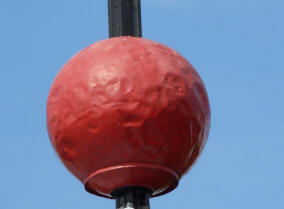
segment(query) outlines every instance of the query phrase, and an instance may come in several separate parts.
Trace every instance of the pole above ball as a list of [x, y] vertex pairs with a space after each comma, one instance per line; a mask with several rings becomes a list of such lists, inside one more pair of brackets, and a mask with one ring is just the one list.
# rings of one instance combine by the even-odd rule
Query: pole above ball
[[141, 15], [141, 5], [140, 0], [108, 0], [109, 25], [109, 36], [110, 38], [114, 37], [125, 36], [142, 37]]

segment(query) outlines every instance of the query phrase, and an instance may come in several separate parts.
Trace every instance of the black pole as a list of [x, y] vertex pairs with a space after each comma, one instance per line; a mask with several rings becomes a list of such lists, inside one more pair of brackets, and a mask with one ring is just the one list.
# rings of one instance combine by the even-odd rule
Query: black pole
[[134, 186], [132, 187], [128, 187], [119, 189], [113, 192], [112, 195], [116, 200], [116, 209], [125, 209], [129, 208], [138, 209], [150, 209], [149, 200], [150, 196], [152, 195], [152, 191], [149, 189], [142, 187], [138, 187]]
[[109, 20], [109, 37], [127, 36], [142, 37], [141, 15], [141, 5], [140, 0], [108, 0]]

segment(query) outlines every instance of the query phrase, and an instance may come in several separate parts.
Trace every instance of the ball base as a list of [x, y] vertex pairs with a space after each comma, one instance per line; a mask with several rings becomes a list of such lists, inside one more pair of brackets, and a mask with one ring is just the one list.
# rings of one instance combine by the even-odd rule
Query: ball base
[[171, 169], [164, 166], [154, 164], [142, 163], [127, 163], [108, 167], [99, 169], [95, 171], [86, 179], [84, 183], [86, 191], [93, 194], [107, 198], [114, 199], [112, 192], [120, 188], [129, 187], [133, 186], [142, 187], [150, 189], [152, 193], [151, 197], [161, 196], [175, 189], [178, 185], [179, 177], [176, 172]]

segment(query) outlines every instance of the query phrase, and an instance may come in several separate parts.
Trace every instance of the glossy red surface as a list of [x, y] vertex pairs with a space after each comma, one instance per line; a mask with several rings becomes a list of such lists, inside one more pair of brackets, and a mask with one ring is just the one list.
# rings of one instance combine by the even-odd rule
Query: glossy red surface
[[130, 37], [119, 37], [98, 42], [86, 48], [73, 57], [62, 69], [57, 76], [50, 91], [47, 106], [47, 123], [49, 136], [55, 150], [64, 164], [76, 177], [82, 181], [89, 192], [106, 197], [111, 197], [111, 192], [118, 188], [126, 186], [144, 186], [153, 190], [155, 196], [161, 195], [170, 191], [176, 187], [180, 178], [186, 173], [194, 163], [202, 150], [208, 136], [210, 121], [210, 109], [207, 94], [203, 84], [197, 73], [189, 62], [175, 51], [161, 44], [145, 39]]

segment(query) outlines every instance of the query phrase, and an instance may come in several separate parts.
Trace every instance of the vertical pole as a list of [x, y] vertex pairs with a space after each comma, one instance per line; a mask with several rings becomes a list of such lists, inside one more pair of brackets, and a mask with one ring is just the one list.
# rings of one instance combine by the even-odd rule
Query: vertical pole
[[116, 209], [150, 209], [149, 200], [150, 196], [152, 195], [152, 191], [146, 188], [142, 187], [127, 187], [125, 188], [119, 189], [113, 192], [112, 195], [116, 200]]
[[109, 25], [109, 37], [127, 36], [142, 37], [141, 15], [141, 5], [140, 0], [108, 0]]

